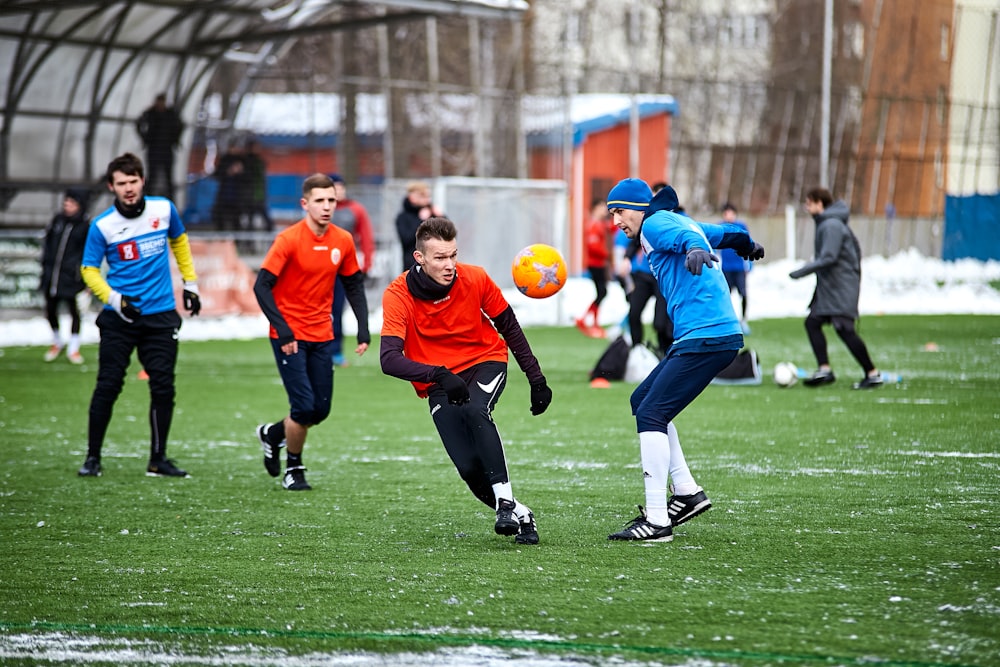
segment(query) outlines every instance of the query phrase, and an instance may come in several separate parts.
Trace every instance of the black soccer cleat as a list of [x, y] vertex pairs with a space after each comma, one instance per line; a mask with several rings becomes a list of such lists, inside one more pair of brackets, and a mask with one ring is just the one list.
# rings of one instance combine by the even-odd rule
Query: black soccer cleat
[[273, 424], [259, 424], [256, 430], [257, 436], [262, 448], [264, 455], [264, 466], [270, 476], [274, 477], [278, 477], [281, 471], [280, 450], [284, 446], [284, 442], [274, 445], [269, 442], [266, 437], [266, 433]]
[[523, 545], [536, 545], [540, 542], [536, 523], [534, 519], [533, 513], [529, 512], [527, 520], [519, 522], [518, 532], [514, 539], [515, 543]]
[[673, 540], [672, 526], [657, 526], [647, 521], [645, 509], [639, 505], [640, 515], [634, 519], [622, 530], [607, 537], [611, 541], [645, 541], [668, 542]]
[[836, 378], [832, 370], [826, 369], [818, 369], [803, 381], [803, 385], [812, 387], [835, 383]]
[[676, 495], [671, 495], [668, 500], [668, 513], [672, 526], [677, 526], [697, 516], [711, 508], [712, 504], [703, 490], [700, 487], [696, 493], [682, 496]]
[[287, 468], [282, 482], [282, 487], [287, 490], [296, 491], [304, 491], [313, 489], [306, 480], [304, 473], [307, 469], [303, 466], [295, 466], [297, 467]]
[[99, 459], [94, 456], [88, 456], [78, 472], [78, 476], [91, 476], [98, 477], [102, 475], [102, 467]]
[[499, 535], [504, 535], [508, 536], [515, 535], [519, 532], [520, 523], [514, 515], [515, 504], [512, 500], [500, 499], [498, 502], [498, 508], [496, 512], [495, 532]]
[[150, 477], [180, 477], [185, 478], [189, 476], [186, 470], [178, 468], [173, 460], [167, 459], [162, 459], [158, 460], [150, 460], [147, 469], [146, 475]]
[[883, 385], [883, 379], [880, 373], [873, 376], [866, 375], [862, 380], [854, 384], [853, 385], [853, 389], [870, 389], [879, 387]]

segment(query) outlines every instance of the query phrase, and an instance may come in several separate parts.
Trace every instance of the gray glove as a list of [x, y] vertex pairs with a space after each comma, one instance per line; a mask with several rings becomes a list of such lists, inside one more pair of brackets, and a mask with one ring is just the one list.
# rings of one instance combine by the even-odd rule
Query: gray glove
[[720, 262], [719, 257], [714, 254], [699, 248], [694, 248], [688, 252], [685, 261], [685, 267], [692, 275], [700, 276], [702, 272], [703, 266], [713, 267], [713, 262]]

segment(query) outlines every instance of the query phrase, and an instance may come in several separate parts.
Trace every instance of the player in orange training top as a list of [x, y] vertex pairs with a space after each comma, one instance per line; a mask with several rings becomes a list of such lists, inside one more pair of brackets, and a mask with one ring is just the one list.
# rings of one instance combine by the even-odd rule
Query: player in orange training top
[[302, 452], [309, 427], [320, 424], [330, 413], [333, 389], [333, 332], [331, 314], [335, 280], [340, 277], [358, 324], [356, 353], [362, 356], [369, 346], [368, 312], [363, 279], [351, 234], [330, 223], [337, 204], [334, 183], [326, 174], [315, 174], [304, 181], [301, 203], [306, 217], [277, 235], [264, 260], [254, 287], [255, 295], [270, 324], [270, 338], [279, 373], [288, 396], [291, 411], [282, 421], [258, 426], [257, 435], [264, 452], [264, 466], [272, 478], [280, 475], [280, 448], [286, 447], [286, 471], [281, 484], [287, 490], [308, 490], [312, 487], [305, 480]]
[[533, 416], [545, 412], [553, 395], [511, 307], [482, 267], [457, 263], [456, 227], [448, 218], [432, 217], [420, 224], [416, 233], [415, 265], [388, 285], [383, 297], [383, 322], [380, 357], [383, 373], [411, 382], [419, 396], [427, 398], [431, 415], [449, 457], [475, 497], [496, 511], [495, 533], [514, 536], [517, 544], [538, 544], [538, 532], [532, 511], [513, 496], [502, 441], [491, 414], [507, 382], [508, 345], [531, 387], [530, 409]]

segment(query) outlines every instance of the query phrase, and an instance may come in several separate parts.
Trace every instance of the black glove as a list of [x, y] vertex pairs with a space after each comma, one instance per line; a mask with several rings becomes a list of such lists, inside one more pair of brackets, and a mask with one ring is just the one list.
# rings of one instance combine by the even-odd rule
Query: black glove
[[442, 366], [437, 369], [433, 377], [434, 382], [438, 384], [447, 394], [449, 403], [456, 405], [461, 405], [470, 401], [470, 396], [468, 387], [464, 381], [446, 368]]
[[719, 257], [714, 254], [699, 248], [694, 248], [687, 252], [685, 263], [685, 267], [692, 275], [700, 276], [702, 272], [703, 266], [713, 267], [713, 262], [720, 262]]
[[134, 304], [139, 300], [134, 297], [122, 295], [112, 290], [108, 302], [119, 316], [127, 322], [131, 323], [141, 315], [143, 311]]
[[531, 383], [530, 388], [530, 395], [531, 405], [530, 410], [532, 415], [536, 416], [544, 413], [551, 402], [552, 398], [552, 392], [544, 379], [539, 382]]
[[191, 316], [196, 316], [200, 313], [201, 307], [200, 297], [199, 297], [198, 293], [187, 290], [183, 290], [183, 300], [184, 308], [189, 312]]
[[763, 246], [756, 242], [752, 242], [752, 247], [746, 253], [739, 251], [736, 252], [741, 258], [753, 261], [761, 260], [765, 256], [765, 252]]

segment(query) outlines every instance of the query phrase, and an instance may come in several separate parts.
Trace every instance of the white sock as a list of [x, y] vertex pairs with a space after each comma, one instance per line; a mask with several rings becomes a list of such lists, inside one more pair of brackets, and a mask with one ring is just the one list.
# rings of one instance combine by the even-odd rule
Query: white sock
[[69, 354], [72, 354], [78, 352], [80, 348], [80, 334], [71, 334], [69, 341], [68, 350]]
[[61, 349], [64, 347], [64, 344], [59, 333], [57, 332], [53, 332], [53, 339], [52, 345], [57, 347]]
[[529, 508], [516, 499], [514, 499], [515, 505], [514, 513], [515, 515], [521, 523], [528, 521], [529, 515], [531, 512], [530, 508]]
[[498, 505], [501, 499], [513, 501], [514, 497], [513, 496], [511, 484], [509, 482], [505, 483], [498, 483], [491, 485]]
[[639, 432], [641, 460], [644, 477], [647, 521], [657, 526], [665, 526], [670, 525], [670, 521], [667, 508], [667, 490], [668, 472], [670, 468], [671, 449], [668, 434], [656, 431]]
[[668, 435], [670, 447], [670, 475], [674, 488], [674, 494], [682, 496], [697, 493], [699, 488], [694, 479], [686, 462], [679, 440], [676, 428], [672, 422], [668, 426]]

